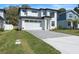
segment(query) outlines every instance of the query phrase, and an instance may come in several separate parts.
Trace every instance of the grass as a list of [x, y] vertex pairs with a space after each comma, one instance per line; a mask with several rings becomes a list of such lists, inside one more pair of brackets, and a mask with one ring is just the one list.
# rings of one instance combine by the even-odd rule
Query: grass
[[54, 30], [54, 31], [63, 33], [75, 35], [79, 36], [79, 30], [67, 29], [58, 29]]
[[[59, 54], [60, 52], [54, 48], [44, 42], [38, 38], [27, 32], [23, 31], [19, 31], [11, 30], [13, 31], [0, 32], [0, 53], [3, 54]], [[18, 45], [15, 44], [16, 39], [20, 39], [20, 40], [22, 43]]]

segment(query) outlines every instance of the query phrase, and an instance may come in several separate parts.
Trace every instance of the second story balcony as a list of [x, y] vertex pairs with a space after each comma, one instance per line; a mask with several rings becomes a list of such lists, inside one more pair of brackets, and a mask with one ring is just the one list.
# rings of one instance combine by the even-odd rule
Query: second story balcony
[[51, 8], [51, 10], [45, 9], [38, 9], [28, 8], [30, 9], [26, 8], [28, 9], [20, 9], [20, 16], [29, 17], [29, 16], [34, 17], [41, 17], [48, 16], [53, 18], [54, 16], [55, 18], [55, 12], [57, 11], [53, 11]]

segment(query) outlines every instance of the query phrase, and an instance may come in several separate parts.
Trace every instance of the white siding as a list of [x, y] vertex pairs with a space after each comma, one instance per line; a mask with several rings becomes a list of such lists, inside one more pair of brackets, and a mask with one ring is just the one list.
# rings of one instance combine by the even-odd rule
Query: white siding
[[[57, 28], [57, 12], [54, 13], [54, 18], [51, 18], [50, 23], [50, 29], [54, 29]], [[55, 21], [55, 26], [52, 26], [52, 21]]]
[[33, 10], [27, 10], [27, 12], [26, 13], [21, 10], [20, 12], [20, 16], [33, 16], [38, 17], [39, 13], [39, 11], [35, 13], [33, 12], [31, 11]]
[[79, 28], [79, 23], [77, 26], [78, 30]]
[[50, 16], [50, 11], [48, 9], [46, 13], [47, 13], [47, 16]]
[[13, 30], [13, 25], [11, 24], [4, 24], [4, 30]]
[[[42, 24], [41, 25], [42, 25], [42, 29], [54, 29], [57, 28], [57, 11], [53, 11], [54, 12], [54, 17], [51, 18], [50, 17], [48, 21], [49, 22], [49, 25], [47, 24], [47, 19], [41, 19], [42, 20]], [[21, 16], [34, 16], [34, 17], [40, 17], [40, 16], [43, 17], [43, 16], [50, 16], [50, 12], [51, 10], [48, 10], [46, 11], [46, 15], [43, 14], [44, 13], [44, 10], [41, 10], [34, 13], [32, 12], [32, 10], [29, 10], [29, 9], [28, 10], [26, 9], [27, 10], [27, 13], [25, 13], [21, 10], [20, 14], [21, 14]], [[35, 24], [36, 24], [36, 27], [37, 27], [37, 23], [29, 23], [29, 25], [28, 25], [28, 22], [26, 24], [24, 23], [24, 19], [21, 19], [22, 20], [22, 24], [20, 26], [22, 25], [22, 27], [24, 26], [25, 27], [25, 26], [27, 27], [30, 28], [28, 27], [30, 25], [30, 26], [32, 26], [32, 25], [35, 26]], [[55, 21], [55, 26], [52, 26], [52, 21]], [[39, 19], [35, 19], [35, 20], [39, 20]], [[31, 20], [34, 20], [34, 19], [31, 19]], [[48, 25], [49, 27], [46, 26]], [[31, 27], [32, 29], [33, 27]], [[26, 19], [26, 18], [25, 19]], [[33, 25], [34, 24], [34, 25]], [[39, 27], [39, 26], [38, 26]]]
[[4, 12], [2, 11], [0, 11], [0, 15], [3, 19], [4, 17]]
[[[66, 16], [67, 19], [71, 19], [75, 20], [75, 19], [79, 19], [79, 18], [76, 14], [72, 12], [70, 12], [66, 13], [67, 18]], [[70, 13], [72, 16], [73, 17], [69, 17]], [[77, 18], [75, 18], [75, 17], [76, 17]]]
[[38, 11], [37, 13], [33, 13], [32, 10], [28, 10], [27, 12], [27, 16], [34, 16], [38, 17], [38, 13], [39, 15]]
[[26, 15], [21, 9], [20, 14], [20, 16], [26, 16]]

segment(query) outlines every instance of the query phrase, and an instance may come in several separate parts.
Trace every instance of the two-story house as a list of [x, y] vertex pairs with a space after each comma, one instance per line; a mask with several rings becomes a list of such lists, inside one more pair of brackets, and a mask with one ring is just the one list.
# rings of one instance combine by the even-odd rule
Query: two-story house
[[0, 29], [4, 29], [5, 17], [5, 10], [4, 9], [0, 9]]
[[44, 9], [40, 8], [41, 9], [29, 8], [19, 8], [19, 24], [18, 24], [20, 29], [23, 30], [49, 30], [57, 28], [57, 10], [51, 9], [46, 9], [48, 8]]
[[[78, 25], [79, 21], [78, 23], [79, 18], [79, 14], [73, 10], [66, 10], [66, 11], [58, 14], [57, 22], [57, 26], [64, 28], [74, 28], [72, 27], [76, 28], [79, 28], [79, 23]], [[76, 21], [78, 22], [73, 22]]]

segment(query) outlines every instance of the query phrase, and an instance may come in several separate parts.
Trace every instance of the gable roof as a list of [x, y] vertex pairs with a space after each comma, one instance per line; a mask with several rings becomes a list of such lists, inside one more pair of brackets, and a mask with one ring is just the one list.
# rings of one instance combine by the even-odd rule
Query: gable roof
[[65, 13], [71, 12], [75, 13], [78, 17], [79, 15], [76, 11], [72, 10], [68, 10], [66, 11], [58, 14], [61, 15]]

